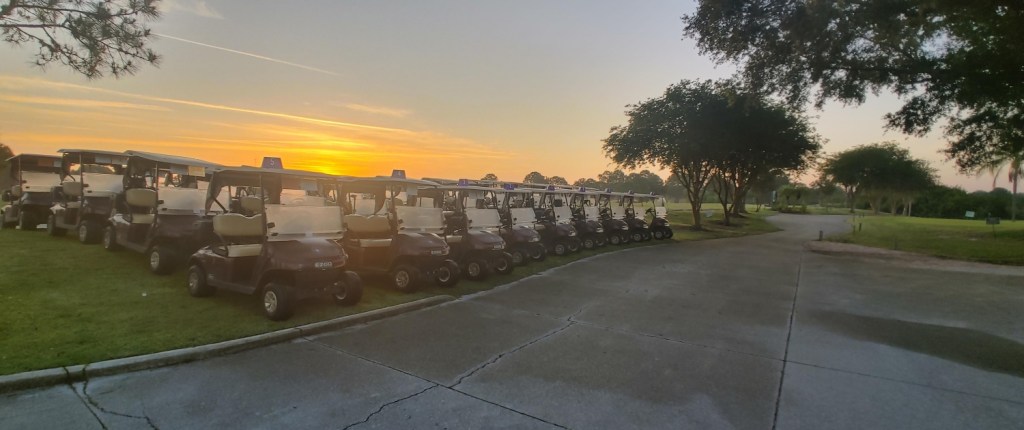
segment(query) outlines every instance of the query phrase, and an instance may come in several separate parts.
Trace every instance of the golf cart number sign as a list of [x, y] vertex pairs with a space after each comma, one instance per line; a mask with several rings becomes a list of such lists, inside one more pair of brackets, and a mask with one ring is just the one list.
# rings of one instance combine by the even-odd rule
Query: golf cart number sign
[[333, 267], [333, 262], [329, 261], [326, 261], [322, 262], [315, 262], [314, 267], [317, 269], [328, 269]]

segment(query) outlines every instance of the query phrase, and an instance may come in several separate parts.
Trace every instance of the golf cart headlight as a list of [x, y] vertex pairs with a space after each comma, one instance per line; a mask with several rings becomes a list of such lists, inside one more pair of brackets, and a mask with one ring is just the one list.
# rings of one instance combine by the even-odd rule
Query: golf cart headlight
[[540, 238], [538, 237], [531, 237], [529, 240], [529, 242], [539, 242], [540, 240]]
[[629, 227], [627, 226], [620, 226], [619, 230], [629, 230]]
[[597, 227], [595, 230], [596, 233], [603, 233], [604, 231], [605, 230], [601, 227]]
[[578, 235], [577, 234], [577, 232], [575, 231], [570, 231], [569, 234], [570, 237]]

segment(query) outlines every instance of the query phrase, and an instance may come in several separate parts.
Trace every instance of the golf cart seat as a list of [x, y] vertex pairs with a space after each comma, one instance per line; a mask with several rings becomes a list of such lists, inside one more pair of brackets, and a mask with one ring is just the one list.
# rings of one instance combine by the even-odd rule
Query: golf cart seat
[[64, 182], [61, 186], [64, 194], [69, 197], [81, 197], [83, 194], [83, 184], [79, 182]]
[[11, 193], [13, 198], [20, 198], [22, 195], [22, 187], [19, 185], [13, 185], [11, 189]]
[[250, 213], [257, 214], [262, 213], [262, 208], [263, 202], [260, 197], [252, 196], [244, 196], [239, 199], [239, 203], [243, 211]]
[[[218, 214], [213, 217], [213, 228], [215, 233], [227, 242], [241, 238], [263, 237], [263, 218], [259, 216], [247, 217], [241, 214], [234, 213]], [[254, 244], [248, 244], [230, 243], [223, 246], [226, 248], [228, 257], [238, 257], [259, 256], [262, 250], [262, 244], [258, 243]]]
[[131, 210], [131, 224], [152, 224], [156, 216], [151, 212], [158, 206], [157, 194], [155, 190], [144, 188], [133, 188], [125, 191], [125, 199]]

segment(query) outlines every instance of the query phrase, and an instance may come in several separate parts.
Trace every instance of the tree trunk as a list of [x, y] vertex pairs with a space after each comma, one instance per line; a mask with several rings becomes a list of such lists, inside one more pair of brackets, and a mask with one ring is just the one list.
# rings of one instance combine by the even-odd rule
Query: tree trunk
[[[1013, 178], [1012, 183], [1011, 209], [1011, 221], [1015, 222], [1017, 213], [1016, 209], [1016, 205], [1018, 185], [1018, 181], [1019, 175], [1015, 175]], [[1014, 173], [1019, 173], [1018, 171]]]

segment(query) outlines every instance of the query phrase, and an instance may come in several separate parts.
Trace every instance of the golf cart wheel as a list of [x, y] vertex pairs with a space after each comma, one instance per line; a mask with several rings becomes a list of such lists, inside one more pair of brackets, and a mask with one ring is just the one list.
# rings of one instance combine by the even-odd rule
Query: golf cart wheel
[[567, 248], [569, 252], [574, 253], [580, 251], [582, 246], [581, 241], [577, 238], [570, 238], [567, 242]]
[[47, 231], [48, 235], [56, 237], [60, 236], [64, 236], [66, 233], [66, 229], [60, 228], [56, 226], [56, 215], [52, 214], [48, 216], [47, 227]]
[[349, 271], [345, 271], [343, 277], [343, 281], [338, 291], [333, 294], [333, 299], [336, 304], [342, 306], [349, 306], [357, 304], [361, 299], [363, 292], [363, 286], [361, 278], [355, 272]]
[[187, 279], [187, 286], [190, 295], [194, 297], [204, 297], [212, 295], [216, 290], [208, 284], [205, 270], [198, 264], [193, 264], [188, 268]]
[[642, 232], [643, 238], [644, 241], [648, 241], [652, 239], [652, 233], [649, 231], [646, 230]]
[[642, 241], [644, 237], [642, 233], [637, 231], [630, 234], [630, 238], [632, 242], [638, 242]]
[[545, 260], [547, 256], [547, 251], [545, 247], [537, 242], [530, 250], [529, 256], [531, 260], [539, 262]]
[[494, 261], [493, 268], [496, 273], [503, 275], [508, 274], [512, 272], [515, 266], [512, 255], [509, 253], [502, 253], [502, 255]]
[[22, 210], [19, 214], [17, 224], [20, 229], [24, 231], [32, 231], [36, 229], [36, 225], [38, 225], [34, 223], [34, 217]]
[[435, 282], [438, 286], [447, 288], [455, 286], [458, 282], [461, 272], [457, 263], [451, 260], [445, 260], [435, 273]]
[[172, 248], [165, 245], [156, 245], [151, 247], [148, 254], [149, 258], [149, 267], [152, 273], [160, 275], [165, 275], [171, 273], [173, 271], [174, 263], [176, 256]]
[[597, 247], [603, 247], [607, 245], [608, 244], [608, 240], [606, 235], [601, 234], [599, 235], [598, 235], [595, 242]]
[[111, 225], [107, 225], [104, 229], [102, 241], [103, 248], [109, 251], [116, 251], [120, 249], [120, 245], [117, 243], [116, 236], [116, 229]]
[[479, 281], [486, 279], [490, 273], [490, 268], [484, 260], [480, 259], [471, 259], [466, 262], [464, 271], [468, 279]]
[[630, 243], [631, 241], [631, 235], [628, 233], [621, 233], [620, 236], [620, 243], [624, 245]]
[[657, 240], [661, 240], [665, 239], [665, 234], [663, 230], [659, 228], [660, 229], [655, 229], [652, 233], [653, 239]]
[[587, 237], [583, 239], [582, 244], [583, 248], [587, 249], [588, 250], [593, 250], [597, 245], [595, 239], [591, 237]]
[[98, 223], [90, 220], [82, 220], [77, 227], [77, 233], [79, 241], [84, 244], [92, 244], [96, 243], [100, 240], [102, 232]]
[[391, 284], [399, 291], [408, 293], [416, 291], [418, 288], [421, 275], [420, 271], [416, 267], [404, 264], [400, 264], [390, 271], [389, 275], [391, 280]]
[[553, 251], [556, 256], [565, 256], [568, 252], [568, 246], [564, 241], [560, 241], [554, 244]]
[[622, 244], [622, 240], [620, 235], [616, 234], [612, 234], [608, 239], [609, 243], [612, 245], [617, 245], [615, 246]]
[[668, 239], [672, 238], [674, 234], [674, 231], [669, 227], [670, 228], [666, 228], [665, 231], [666, 235], [665, 238]]
[[525, 266], [530, 260], [529, 256], [528, 256], [526, 251], [521, 248], [517, 248], [512, 249], [509, 253], [515, 266]]
[[278, 321], [284, 320], [291, 316], [293, 308], [293, 297], [291, 289], [288, 285], [274, 282], [270, 282], [265, 287], [262, 295], [264, 312], [266, 317], [271, 320]]

